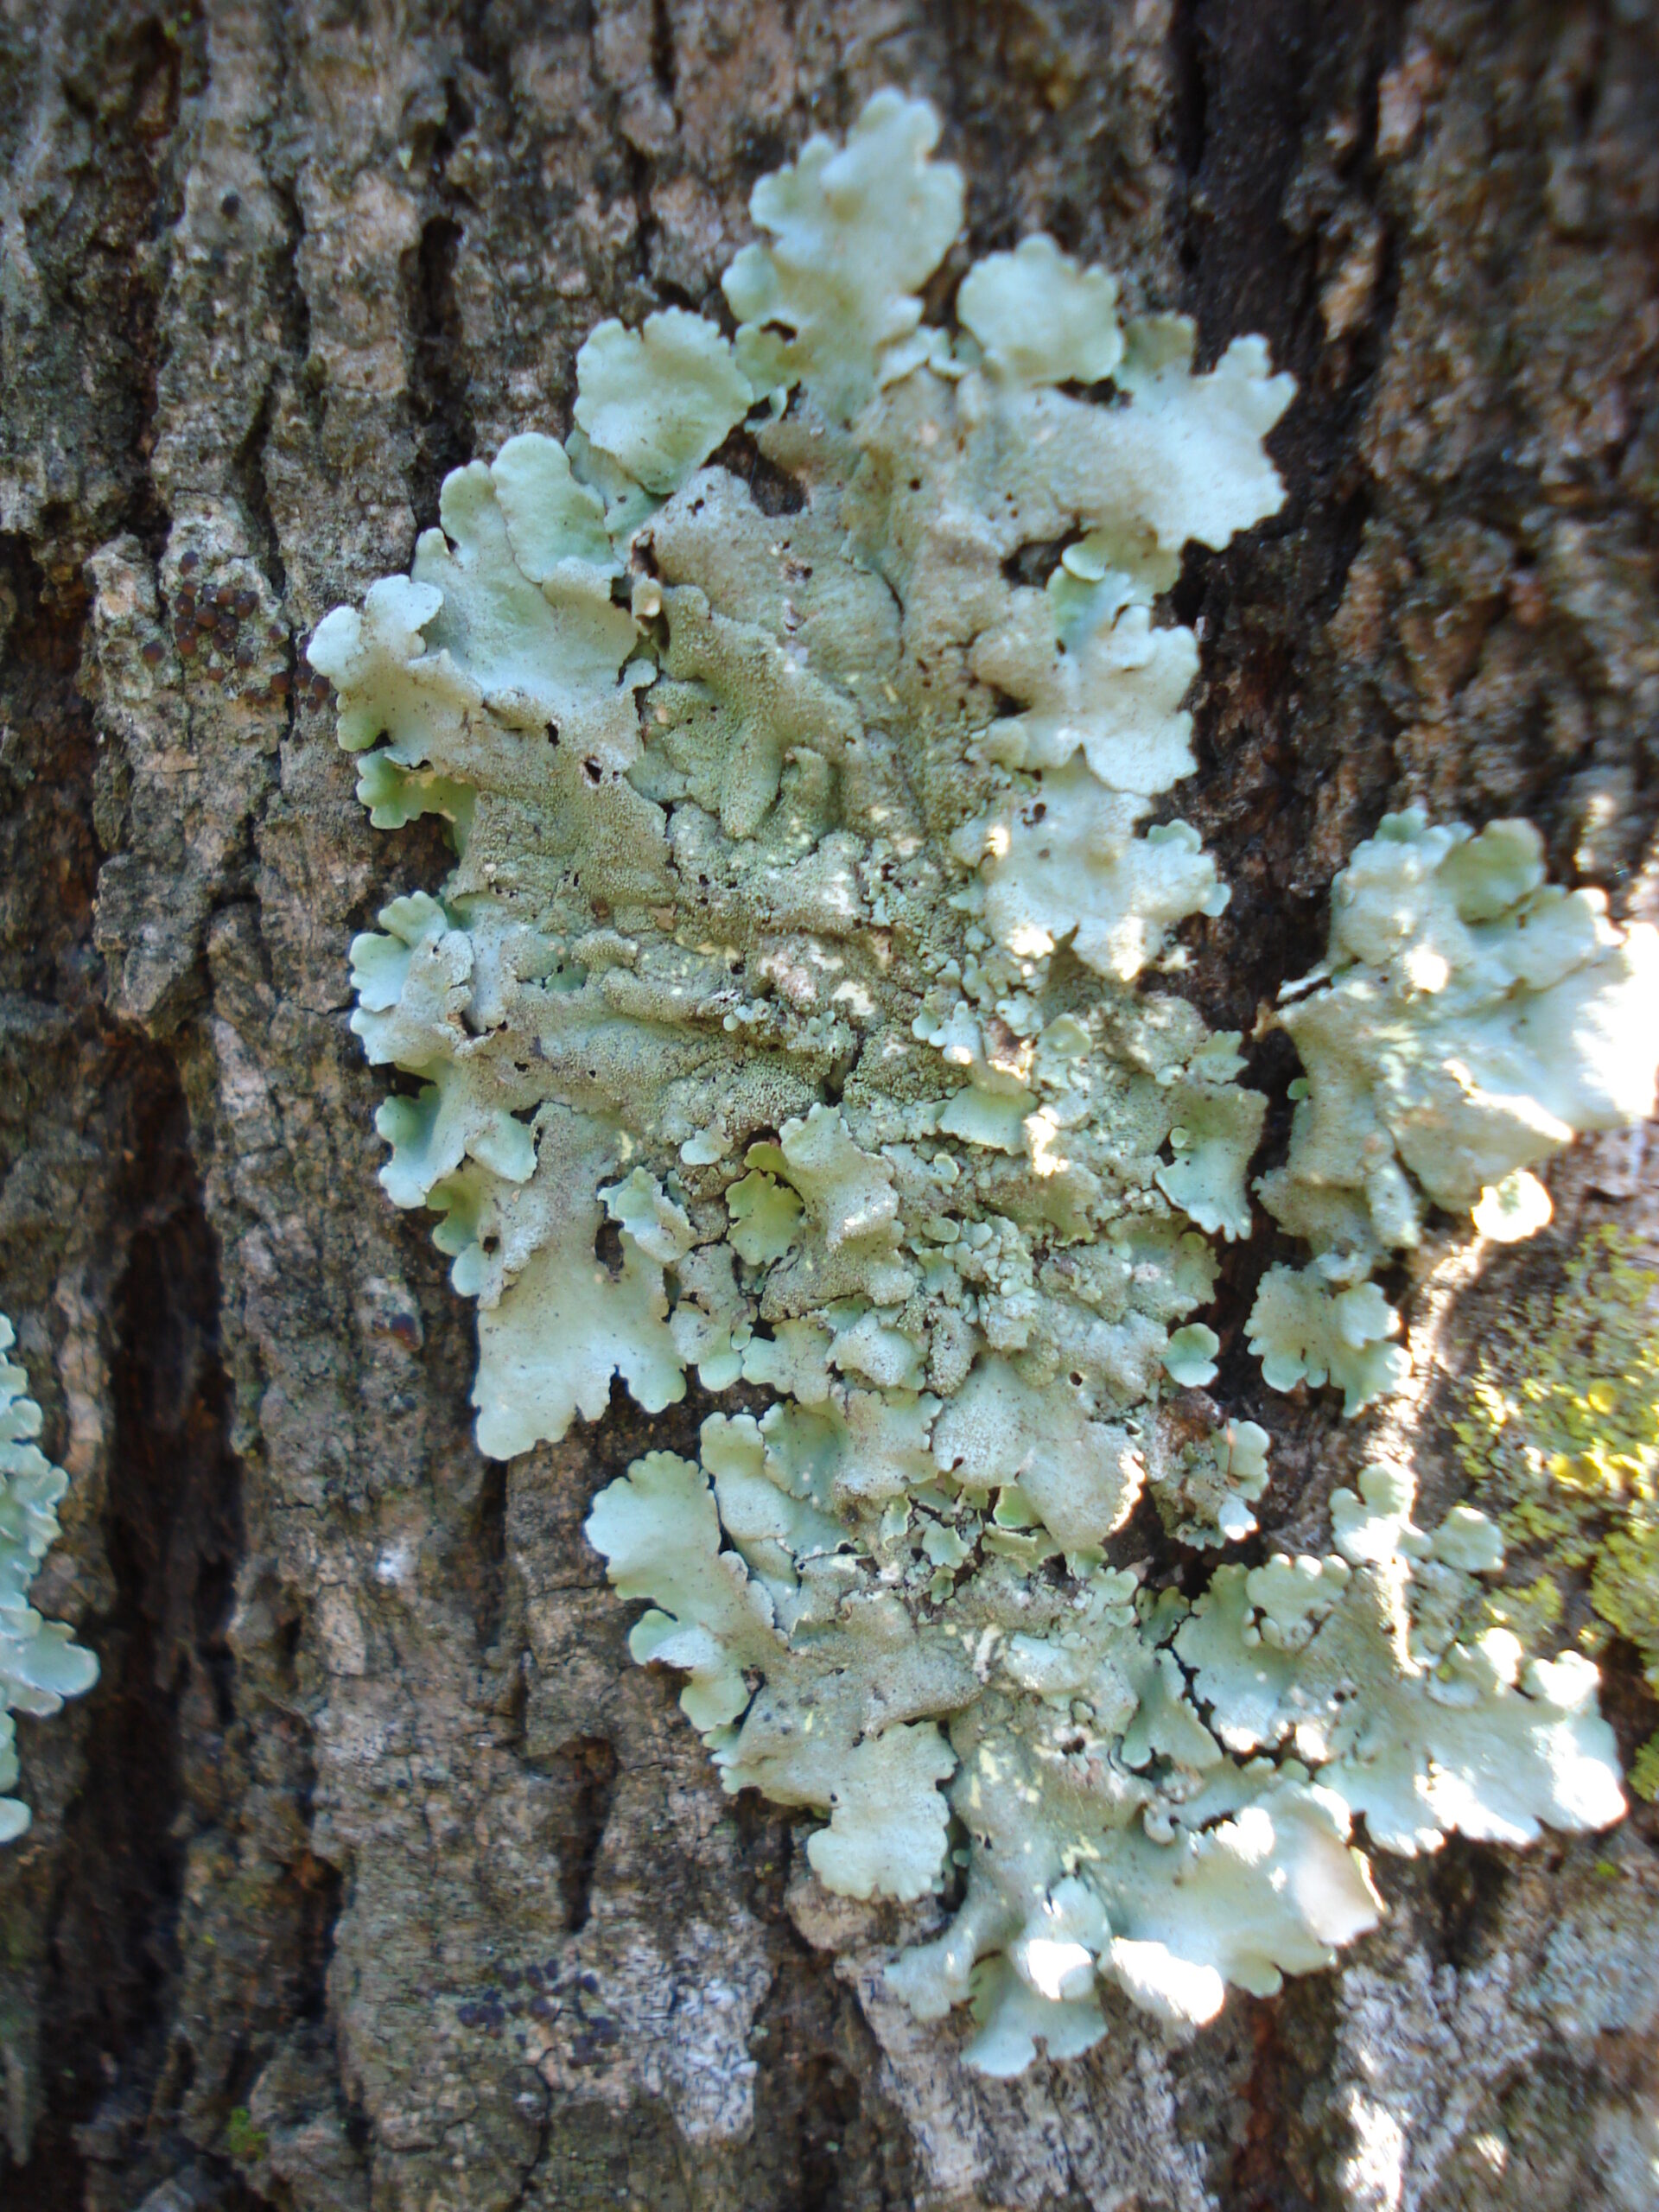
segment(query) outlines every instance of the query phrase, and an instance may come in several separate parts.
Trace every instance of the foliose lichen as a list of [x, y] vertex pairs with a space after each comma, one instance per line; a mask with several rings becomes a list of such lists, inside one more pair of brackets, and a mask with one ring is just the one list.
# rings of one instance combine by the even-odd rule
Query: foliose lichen
[[[672, 1667], [726, 1784], [830, 1817], [806, 1845], [819, 1879], [845, 1895], [918, 1899], [965, 1876], [955, 1917], [891, 1971], [923, 2018], [972, 1999], [971, 2063], [995, 2074], [1084, 2050], [1103, 2032], [1097, 1980], [1179, 2022], [1330, 1961], [1379, 1910], [1351, 1820], [1390, 1849], [1431, 1848], [1451, 1827], [1512, 1840], [1618, 1816], [1618, 1767], [1587, 1662], [1535, 1662], [1478, 1613], [1502, 1546], [1478, 1515], [1416, 1530], [1406, 1477], [1373, 1470], [1340, 1520], [1332, 1558], [1222, 1569], [1196, 1605], [1109, 1563], [1107, 1548], [1147, 1489], [1180, 1542], [1213, 1548], [1249, 1534], [1267, 1478], [1268, 1436], [1250, 1422], [1194, 1427], [1189, 1396], [1217, 1376], [1213, 1240], [1246, 1237], [1264, 1098], [1241, 1084], [1241, 1046], [1158, 982], [1185, 962], [1181, 927], [1228, 897], [1193, 829], [1149, 817], [1188, 772], [1196, 639], [1160, 608], [1188, 540], [1218, 548], [1281, 503], [1264, 442], [1293, 390], [1251, 338], [1198, 372], [1190, 322], [1118, 315], [1115, 282], [1039, 238], [975, 264], [957, 289], [953, 327], [925, 322], [920, 295], [960, 230], [963, 191], [929, 108], [888, 92], [754, 192], [758, 230], [725, 279], [737, 333], [677, 310], [596, 330], [577, 357], [576, 428], [563, 444], [531, 434], [451, 476], [411, 569], [320, 625], [309, 656], [340, 690], [340, 731], [377, 823], [442, 815], [458, 856], [442, 893], [396, 900], [353, 949], [359, 1036], [419, 1086], [382, 1106], [389, 1195], [437, 1211], [457, 1288], [479, 1300], [478, 1440], [505, 1457], [603, 1414], [616, 1377], [646, 1411], [745, 1382], [751, 1408], [706, 1419], [697, 1461], [655, 1451], [599, 1495], [587, 1528], [621, 1595], [645, 1601], [633, 1655]], [[1465, 1189], [1391, 1088], [1399, 1058], [1432, 1074], [1458, 1048], [1410, 997], [1393, 1055], [1317, 1010], [1356, 1002], [1389, 955], [1345, 937], [1320, 991], [1287, 1015], [1316, 1088], [1351, 1104], [1369, 1179], [1350, 1191], [1304, 1117], [1270, 1203], [1317, 1250], [1314, 1289], [1270, 1293], [1259, 1333], [1280, 1377], [1332, 1376], [1357, 1403], [1388, 1379], [1391, 1321], [1369, 1268], [1415, 1221], [1405, 1165], [1435, 1200]], [[1465, 840], [1471, 880], [1497, 882], [1490, 841]], [[1536, 1160], [1540, 1149], [1470, 1146], [1459, 1161]], [[1457, 841], [1408, 823], [1399, 852]]]
[[1612, 1129], [1650, 1113], [1659, 1053], [1659, 931], [1611, 923], [1602, 892], [1548, 884], [1539, 831], [1525, 820], [1495, 821], [1476, 834], [1459, 823], [1430, 826], [1421, 809], [1387, 817], [1334, 881], [1326, 960], [1286, 991], [1281, 1020], [1305, 1065], [1287, 1160], [1256, 1183], [1268, 1211], [1314, 1249], [1308, 1268], [1269, 1269], [1247, 1325], [1270, 1385], [1337, 1383], [1351, 1414], [1396, 1386], [1410, 1366], [1395, 1315], [1370, 1277], [1379, 1261], [1418, 1243], [1426, 1202], [1471, 1216], [1483, 1233], [1505, 1242], [1529, 1236], [1550, 1220], [1548, 1193], [1529, 1172], [1583, 1133]]
[[[1520, 1556], [1517, 1572], [1488, 1598], [1489, 1612], [1533, 1633], [1554, 1629], [1575, 1592], [1586, 1586], [1593, 1617], [1585, 1640], [1592, 1650], [1608, 1630], [1627, 1640], [1642, 1657], [1649, 1686], [1659, 1695], [1659, 1273], [1633, 1236], [1608, 1224], [1590, 1232], [1567, 1262], [1558, 1287], [1529, 1294], [1491, 1332], [1455, 1428], [1472, 1493], [1492, 1510]], [[1644, 1797], [1659, 1796], [1659, 1732], [1639, 1751], [1628, 1779]]]
[[29, 1592], [43, 1558], [60, 1532], [55, 1509], [68, 1488], [68, 1477], [47, 1459], [33, 1441], [42, 1424], [39, 1408], [28, 1395], [26, 1370], [4, 1357], [16, 1341], [12, 1324], [0, 1314], [0, 1846], [18, 1839], [30, 1825], [30, 1808], [10, 1794], [19, 1778], [13, 1713], [48, 1718], [60, 1711], [64, 1699], [83, 1694], [97, 1680], [95, 1656], [75, 1643], [65, 1624], [45, 1619], [29, 1603]]

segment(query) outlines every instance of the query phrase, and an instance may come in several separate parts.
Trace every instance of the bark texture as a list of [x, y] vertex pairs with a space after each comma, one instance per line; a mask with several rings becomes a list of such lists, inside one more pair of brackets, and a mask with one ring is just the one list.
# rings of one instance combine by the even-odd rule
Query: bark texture
[[[1123, 271], [1129, 298], [1195, 312], [1205, 349], [1260, 329], [1301, 390], [1274, 444], [1290, 492], [1283, 516], [1223, 556], [1190, 558], [1177, 601], [1205, 641], [1199, 775], [1181, 797], [1236, 891], [1196, 972], [1206, 1013], [1242, 1027], [1320, 941], [1329, 879], [1387, 804], [1535, 816], [1560, 876], [1605, 883], [1622, 911], [1659, 905], [1659, 33], [1637, 0], [3, 0], [0, 330], [0, 1290], [73, 1491], [41, 1597], [102, 1654], [97, 1693], [22, 1742], [34, 1831], [0, 1859], [0, 2195], [10, 2212], [1642, 2212], [1659, 2200], [1659, 1828], [1647, 1814], [1588, 1844], [1382, 1863], [1390, 1918], [1335, 1972], [1249, 2001], [1182, 2047], [1124, 2012], [1089, 2059], [988, 2085], [883, 1992], [881, 1913], [825, 1899], [774, 1808], [725, 1799], [667, 1684], [627, 1662], [627, 1618], [580, 1533], [589, 1496], [650, 1440], [683, 1448], [701, 1404], [647, 1425], [632, 1408], [502, 1469], [471, 1444], [472, 1324], [419, 1217], [397, 1217], [376, 1183], [380, 1083], [346, 1030], [346, 944], [388, 894], [442, 872], [436, 841], [371, 831], [301, 647], [320, 614], [407, 559], [446, 469], [525, 428], [567, 429], [575, 347], [601, 315], [711, 302], [756, 176], [887, 81], [931, 97], [968, 175], [976, 249], [1038, 226]], [[1659, 1228], [1659, 1156], [1637, 1137], [1577, 1154], [1556, 1183], [1559, 1235], [1475, 1285], [1430, 1250], [1410, 1310], [1424, 1384], [1405, 1410], [1431, 1501], [1454, 1495], [1445, 1408], [1484, 1317], [1609, 1210]], [[1363, 1451], [1324, 1404], [1274, 1400], [1271, 1542], [1297, 1549]], [[1216, 1313], [1241, 1411], [1250, 1276], [1235, 1262]], [[1655, 1719], [1617, 1650], [1608, 1702], [1629, 1750]]]

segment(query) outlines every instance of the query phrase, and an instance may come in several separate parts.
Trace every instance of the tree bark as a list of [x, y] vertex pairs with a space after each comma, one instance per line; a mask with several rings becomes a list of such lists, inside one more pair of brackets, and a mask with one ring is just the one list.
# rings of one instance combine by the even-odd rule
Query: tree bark
[[[7, 0], [0, 481], [0, 1287], [73, 1492], [38, 1599], [100, 1652], [100, 1687], [22, 1744], [35, 1828], [0, 1859], [0, 2193], [10, 2212], [877, 2212], [875, 2209], [1632, 2212], [1659, 2201], [1659, 1825], [1643, 1810], [1609, 1838], [1380, 1863], [1389, 1917], [1342, 1961], [1173, 2044], [1124, 2007], [1089, 2058], [987, 2084], [883, 1990], [881, 1912], [825, 1901], [777, 1808], [725, 1798], [667, 1683], [627, 1661], [627, 1618], [580, 1530], [590, 1495], [650, 1442], [681, 1445], [705, 1408], [647, 1421], [631, 1407], [501, 1468], [470, 1437], [473, 1325], [420, 1218], [396, 1214], [377, 1183], [380, 1082], [347, 1029], [346, 944], [387, 897], [443, 872], [434, 824], [372, 832], [302, 645], [321, 613], [406, 563], [447, 469], [526, 429], [567, 429], [575, 349], [599, 318], [714, 306], [755, 178], [888, 82], [932, 99], [967, 177], [976, 249], [1039, 228], [1122, 272], [1129, 300], [1196, 314], [1204, 353], [1260, 330], [1300, 391], [1273, 445], [1289, 492], [1282, 516], [1221, 555], [1190, 555], [1175, 600], [1204, 642], [1198, 774], [1181, 797], [1235, 893], [1193, 985], [1212, 1019], [1242, 1028], [1313, 956], [1331, 876], [1388, 804], [1539, 820], [1558, 876], [1604, 884], [1621, 912], [1659, 905], [1659, 35], [1644, 0]], [[1419, 1479], [1453, 1496], [1440, 1396], [1537, 1253], [1471, 1287], [1420, 1290]], [[1296, 1550], [1364, 1449], [1324, 1403], [1277, 1401], [1269, 1536]], [[1559, 1238], [1609, 1211], [1659, 1224], [1659, 1161], [1637, 1139], [1582, 1148], [1555, 1182]], [[1655, 1719], [1617, 1651], [1608, 1699], [1628, 1751]], [[1224, 1281], [1222, 1314], [1236, 1334], [1250, 1285]]]

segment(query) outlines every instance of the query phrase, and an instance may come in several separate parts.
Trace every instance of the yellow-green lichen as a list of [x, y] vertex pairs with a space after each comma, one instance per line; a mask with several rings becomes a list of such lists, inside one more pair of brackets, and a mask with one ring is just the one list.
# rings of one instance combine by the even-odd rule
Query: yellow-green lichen
[[[1563, 1591], [1586, 1586], [1595, 1619], [1587, 1634], [1608, 1630], [1637, 1647], [1651, 1687], [1659, 1694], [1659, 1268], [1643, 1261], [1642, 1248], [1630, 1234], [1609, 1224], [1591, 1232], [1567, 1262], [1559, 1288], [1527, 1298], [1499, 1328], [1483, 1357], [1457, 1430], [1462, 1459], [1478, 1501], [1498, 1514], [1509, 1541], [1523, 1551], [1530, 1580], [1491, 1593], [1490, 1607], [1516, 1625], [1552, 1626], [1563, 1616]], [[1659, 1796], [1658, 1732], [1641, 1751], [1628, 1779], [1645, 1796]]]

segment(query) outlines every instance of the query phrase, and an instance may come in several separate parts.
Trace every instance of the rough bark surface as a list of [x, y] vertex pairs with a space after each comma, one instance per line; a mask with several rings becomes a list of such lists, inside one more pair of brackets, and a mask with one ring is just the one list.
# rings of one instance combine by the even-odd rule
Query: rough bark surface
[[[1659, 1828], [1649, 1815], [1586, 1845], [1384, 1863], [1389, 1920], [1344, 1963], [1175, 2046], [1124, 2011], [1089, 2059], [987, 2085], [883, 1991], [883, 1917], [816, 1891], [784, 1815], [721, 1793], [666, 1683], [627, 1662], [627, 1619], [580, 1532], [589, 1496], [651, 1438], [679, 1446], [700, 1405], [648, 1425], [631, 1408], [502, 1469], [470, 1440], [471, 1323], [426, 1232], [378, 1189], [378, 1077], [346, 1030], [346, 944], [387, 895], [442, 868], [437, 843], [371, 831], [302, 646], [321, 613], [407, 559], [447, 468], [526, 428], [566, 429], [574, 349], [600, 316], [713, 302], [756, 175], [888, 81], [931, 96], [968, 175], [976, 248], [1038, 225], [1123, 270], [1130, 297], [1195, 312], [1205, 347], [1261, 329], [1301, 390], [1274, 444], [1290, 492], [1278, 522], [1185, 570], [1177, 600], [1205, 641], [1199, 775], [1180, 797], [1236, 888], [1195, 973], [1208, 1012], [1242, 1027], [1320, 939], [1329, 879], [1389, 803], [1539, 818], [1560, 876], [1605, 883], [1625, 911], [1659, 905], [1659, 36], [1645, 0], [5, 0], [0, 52], [0, 1289], [73, 1491], [41, 1598], [102, 1654], [97, 1693], [22, 1742], [35, 1829], [0, 1860], [0, 2195], [10, 2212], [878, 2211], [1643, 2210], [1659, 2198]], [[1426, 1382], [1406, 1410], [1429, 1494], [1453, 1495], [1444, 1402], [1485, 1315], [1609, 1209], [1659, 1226], [1659, 1151], [1634, 1140], [1577, 1156], [1556, 1184], [1559, 1235], [1476, 1285], [1427, 1253], [1411, 1312]], [[1324, 1404], [1279, 1401], [1268, 1540], [1296, 1549], [1363, 1449]], [[1238, 1344], [1259, 1250], [1217, 1306], [1236, 1405], [1253, 1387]], [[1609, 1702], [1629, 1749], [1655, 1719], [1617, 1650]]]

